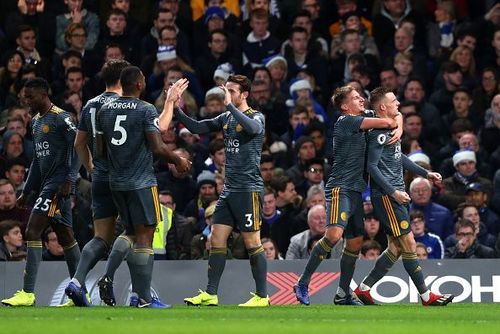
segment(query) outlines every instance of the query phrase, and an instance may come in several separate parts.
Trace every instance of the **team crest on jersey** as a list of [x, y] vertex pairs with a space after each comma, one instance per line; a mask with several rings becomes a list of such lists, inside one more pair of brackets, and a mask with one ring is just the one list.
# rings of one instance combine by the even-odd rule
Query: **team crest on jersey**
[[387, 138], [385, 134], [379, 134], [377, 137], [377, 141], [380, 145], [384, 144]]
[[341, 215], [340, 216], [343, 221], [347, 221], [347, 213], [345, 212], [341, 212]]
[[236, 127], [236, 132], [241, 132], [243, 128], [242, 127], [240, 124], [237, 124]]
[[48, 125], [47, 124], [43, 124], [42, 127], [42, 132], [45, 133], [49, 133], [50, 129]]
[[409, 226], [409, 225], [408, 221], [404, 220], [403, 219], [400, 223], [401, 228], [403, 229], [407, 229]]
[[228, 128], [228, 124], [224, 124], [223, 127], [224, 130], [227, 130]]

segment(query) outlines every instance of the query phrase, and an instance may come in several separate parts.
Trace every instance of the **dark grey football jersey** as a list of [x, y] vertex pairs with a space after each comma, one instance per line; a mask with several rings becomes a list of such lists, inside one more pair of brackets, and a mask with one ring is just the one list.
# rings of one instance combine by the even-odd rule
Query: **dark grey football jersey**
[[96, 152], [95, 134], [96, 124], [96, 115], [103, 105], [109, 102], [116, 100], [119, 96], [118, 94], [110, 92], [105, 92], [88, 101], [84, 108], [82, 110], [81, 120], [78, 127], [79, 130], [84, 131], [88, 133], [88, 142], [87, 144], [92, 154], [94, 168], [92, 172], [92, 180], [101, 181], [108, 181], [109, 178], [108, 173], [108, 160], [105, 158], [99, 157]]
[[390, 130], [374, 129], [368, 133], [368, 159], [367, 163], [370, 171], [370, 182], [371, 190], [373, 195], [390, 195], [396, 190], [404, 191], [405, 187], [403, 175], [403, 158], [400, 141], [388, 146], [386, 142], [390, 140]]
[[74, 159], [75, 155], [73, 148], [74, 141], [76, 134], [76, 128], [73, 122], [72, 115], [56, 106], [52, 105], [51, 109], [43, 117], [39, 114], [35, 115], [32, 120], [32, 133], [35, 152], [31, 168], [38, 168], [38, 174], [40, 178], [40, 185], [43, 186], [49, 184], [57, 185], [67, 180], [75, 180], [76, 176], [72, 170], [73, 165], [79, 162]]
[[260, 162], [263, 142], [264, 138], [265, 120], [263, 114], [253, 109], [248, 109], [243, 113], [248, 117], [261, 123], [262, 125], [262, 131], [255, 135], [247, 133], [242, 126], [228, 110], [226, 112], [212, 119], [204, 120], [204, 123], [213, 131], [223, 130], [225, 149], [225, 177], [224, 190], [235, 192], [259, 192], [263, 190], [263, 182], [260, 171]]
[[333, 163], [325, 189], [325, 195], [327, 200], [331, 200], [331, 189], [338, 187], [347, 190], [362, 192], [366, 189], [366, 183], [363, 176], [365, 164], [365, 154], [366, 142], [365, 133], [360, 127], [364, 117], [361, 115], [357, 116], [345, 115], [341, 115], [334, 126], [333, 135]]
[[106, 142], [109, 166], [109, 180], [111, 189], [117, 191], [126, 191], [140, 189], [155, 186], [157, 183], [153, 168], [153, 156], [147, 142], [146, 133], [159, 131], [158, 113], [153, 105], [139, 99], [130, 97], [119, 97], [119, 98], [102, 106], [97, 116], [96, 131], [102, 131]]

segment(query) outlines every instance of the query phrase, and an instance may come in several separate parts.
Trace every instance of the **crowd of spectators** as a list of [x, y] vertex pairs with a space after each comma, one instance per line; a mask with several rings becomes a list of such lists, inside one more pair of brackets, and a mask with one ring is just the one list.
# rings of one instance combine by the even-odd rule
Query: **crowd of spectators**
[[[100, 70], [104, 62], [113, 59], [125, 59], [141, 68], [146, 77], [147, 86], [143, 99], [162, 109], [165, 98], [164, 89], [183, 76], [189, 79], [189, 89], [183, 94], [180, 106], [189, 115], [198, 119], [212, 118], [224, 112], [224, 92], [218, 87], [233, 73], [244, 74], [252, 79], [251, 106], [266, 115], [266, 135], [260, 167], [266, 188], [262, 203], [263, 222], [261, 235], [268, 259], [305, 259], [325, 228], [325, 202], [323, 189], [332, 159], [332, 130], [339, 113], [329, 100], [334, 88], [352, 84], [368, 101], [370, 89], [383, 85], [395, 92], [402, 103], [400, 110], [404, 117], [403, 153], [420, 165], [443, 174], [443, 184], [436, 187], [425, 179], [406, 174], [407, 191], [411, 198], [411, 223], [421, 259], [500, 257], [500, 7], [498, 1], [438, 0], [203, 0], [1, 0], [0, 5], [0, 122], [1, 131], [0, 172], [0, 260], [22, 260], [25, 255], [22, 239], [31, 208], [16, 206], [16, 197], [23, 188], [33, 155], [30, 122], [33, 115], [23, 99], [23, 86], [27, 79], [40, 76], [51, 83], [51, 100], [60, 107], [72, 113], [77, 123], [85, 102], [105, 90]], [[197, 136], [175, 121], [162, 134], [163, 140], [178, 154], [193, 161], [193, 170], [181, 174], [172, 166], [160, 160], [155, 163], [161, 204], [173, 210], [166, 248], [159, 259], [207, 259], [214, 205], [224, 183], [225, 146], [221, 133]], [[93, 236], [89, 173], [82, 167], [72, 202], [75, 235], [81, 248]], [[375, 259], [387, 245], [387, 240], [373, 211], [368, 190], [364, 196], [365, 240], [361, 256], [366, 259]], [[49, 230], [44, 233], [44, 260], [57, 260], [62, 256], [53, 232]], [[229, 239], [230, 257], [247, 258], [238, 230]], [[337, 258], [343, 249], [340, 242], [330, 256]]]

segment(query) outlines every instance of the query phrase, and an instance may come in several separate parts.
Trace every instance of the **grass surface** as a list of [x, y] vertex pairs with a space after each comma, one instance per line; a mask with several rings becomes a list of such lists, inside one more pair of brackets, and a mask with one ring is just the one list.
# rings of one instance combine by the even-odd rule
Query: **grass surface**
[[274, 306], [263, 309], [242, 309], [235, 306], [224, 306], [205, 308], [188, 307], [175, 305], [174, 309], [166, 310], [96, 307], [87, 309], [42, 307], [32, 308], [12, 308], [0, 307], [0, 333], [17, 334], [36, 333], [65, 334], [88, 333], [188, 333], [195, 334], [218, 333], [251, 333], [256, 334], [301, 333], [305, 334], [326, 333], [382, 333], [386, 334], [427, 333], [459, 334], [500, 333], [500, 304], [451, 304], [442, 308], [425, 308], [419, 305], [391, 305], [376, 307], [344, 307], [325, 305], [313, 305], [309, 307], [289, 306]]

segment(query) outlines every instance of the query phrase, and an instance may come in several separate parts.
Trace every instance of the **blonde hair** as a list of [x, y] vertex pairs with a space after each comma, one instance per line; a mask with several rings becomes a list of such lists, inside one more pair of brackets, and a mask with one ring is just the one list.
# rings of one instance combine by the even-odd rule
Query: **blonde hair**
[[465, 46], [457, 46], [452, 52], [449, 58], [449, 60], [456, 62], [456, 58], [457, 58], [459, 53], [462, 52], [469, 52], [470, 56], [470, 62], [468, 67], [466, 71], [469, 75], [474, 76], [476, 72], [476, 65], [473, 53], [471, 49], [469, 47]]

